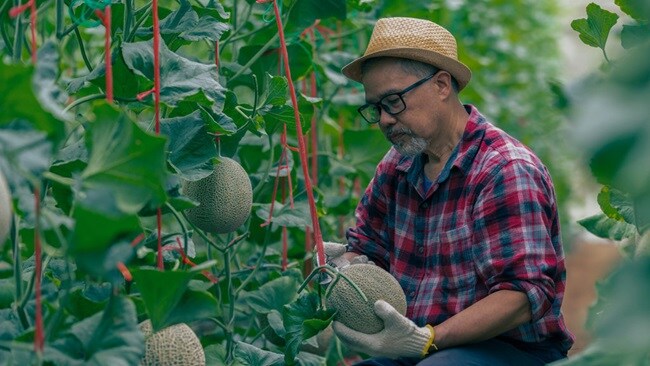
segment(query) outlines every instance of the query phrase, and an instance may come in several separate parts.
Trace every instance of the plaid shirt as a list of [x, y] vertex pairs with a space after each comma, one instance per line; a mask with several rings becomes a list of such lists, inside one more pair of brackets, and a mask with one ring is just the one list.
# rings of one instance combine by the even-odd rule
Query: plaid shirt
[[552, 341], [566, 352], [574, 342], [564, 323], [560, 310], [565, 288], [566, 274], [554, 190], [548, 171], [534, 154], [519, 142], [491, 124], [472, 106], [467, 106], [470, 116], [461, 140], [436, 181], [424, 192], [423, 155], [408, 159], [392, 148], [382, 160], [356, 211], [357, 224], [347, 232], [348, 250], [365, 254], [378, 265], [390, 271], [404, 289], [408, 302], [407, 316], [420, 326], [440, 323], [494, 292], [501, 290], [521, 291], [528, 295], [533, 320], [501, 335], [512, 340], [527, 342]]

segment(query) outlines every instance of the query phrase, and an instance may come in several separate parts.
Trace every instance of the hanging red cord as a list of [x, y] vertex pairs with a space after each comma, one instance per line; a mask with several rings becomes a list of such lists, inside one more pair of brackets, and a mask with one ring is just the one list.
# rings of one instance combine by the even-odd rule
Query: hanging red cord
[[109, 103], [113, 103], [114, 98], [113, 93], [113, 74], [112, 70], [111, 47], [111, 6], [107, 5], [103, 12], [99, 10], [96, 10], [95, 13], [102, 22], [104, 26], [105, 30], [105, 62], [106, 94], [106, 98]]
[[288, 54], [282, 22], [280, 17], [279, 8], [276, 0], [257, 0], [258, 3], [272, 2], [274, 10], [280, 40], [282, 56], [284, 61], [285, 75], [288, 81], [289, 90], [292, 104], [294, 111], [294, 118], [296, 122], [296, 130], [298, 138], [299, 148], [299, 153], [306, 189], [314, 234], [314, 238], [317, 250], [317, 262], [319, 266], [325, 265], [325, 256], [322, 238], [311, 180], [309, 174], [308, 160], [306, 151], [304, 137], [300, 121], [300, 117], [296, 93], [290, 71]]
[[35, 279], [35, 324], [34, 347], [35, 351], [40, 354], [44, 351], [44, 328], [42, 312], [42, 295], [41, 290], [42, 286], [41, 282], [42, 272], [42, 251], [40, 237], [40, 216], [41, 212], [40, 207], [40, 189], [35, 187], [34, 193], [35, 216], [36, 216], [34, 228], [34, 237]]
[[[154, 98], [155, 120], [155, 131], [158, 136], [160, 133], [160, 64], [160, 33], [158, 7], [158, 0], [153, 0], [152, 9], [153, 7], [153, 42], [154, 64]], [[162, 212], [161, 208], [157, 208], [157, 232], [158, 236], [157, 249], [157, 266], [160, 271], [164, 269], [163, 261], [161, 232], [162, 230]]]
[[10, 9], [9, 12], [10, 17], [14, 18], [23, 13], [26, 9], [30, 8], [30, 20], [31, 42], [31, 55], [32, 63], [36, 65], [37, 59], [36, 29], [37, 15], [36, 0], [29, 0], [28, 2], [22, 5], [16, 6]]

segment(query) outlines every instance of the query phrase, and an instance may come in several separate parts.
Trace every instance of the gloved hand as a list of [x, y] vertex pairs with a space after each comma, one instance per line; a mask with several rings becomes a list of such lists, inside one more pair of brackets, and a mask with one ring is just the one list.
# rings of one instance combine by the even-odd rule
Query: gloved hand
[[351, 261], [344, 257], [344, 255], [346, 252], [346, 245], [332, 242], [324, 242], [324, 248], [326, 256], [326, 263], [340, 270], [350, 265], [358, 264], [363, 263], [369, 263], [367, 255], [361, 255], [354, 257]]
[[429, 349], [434, 343], [434, 332], [432, 326], [419, 327], [412, 321], [399, 313], [395, 308], [385, 301], [379, 300], [374, 303], [375, 312], [384, 322], [384, 329], [374, 334], [366, 334], [352, 329], [337, 321], [333, 322], [333, 330], [340, 340], [354, 351], [361, 352], [371, 356], [381, 356], [390, 358], [409, 357], [425, 357]]

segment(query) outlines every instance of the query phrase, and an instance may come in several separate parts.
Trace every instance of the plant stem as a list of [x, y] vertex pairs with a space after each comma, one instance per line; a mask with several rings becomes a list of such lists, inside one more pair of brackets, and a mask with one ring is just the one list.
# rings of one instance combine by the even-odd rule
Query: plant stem
[[75, 35], [78, 43], [81, 54], [82, 57], [87, 69], [91, 72], [93, 71], [93, 68], [87, 56], [83, 42], [83, 40], [79, 30], [76, 26], [74, 30]]
[[55, 14], [56, 20], [55, 32], [57, 39], [61, 40], [60, 39], [63, 37], [64, 25], [64, 1], [62, 0], [56, 0], [56, 16]]
[[131, 31], [131, 22], [132, 24], [134, 18], [133, 7], [133, 0], [124, 0], [125, 2], [124, 22], [123, 37], [125, 40]]
[[[15, 20], [15, 24], [14, 41], [12, 54], [14, 62], [18, 62], [21, 60], [22, 44], [24, 34], [24, 30], [21, 22], [22, 18], [22, 14], [19, 14]], [[19, 0], [14, 0], [14, 6], [20, 5]]]

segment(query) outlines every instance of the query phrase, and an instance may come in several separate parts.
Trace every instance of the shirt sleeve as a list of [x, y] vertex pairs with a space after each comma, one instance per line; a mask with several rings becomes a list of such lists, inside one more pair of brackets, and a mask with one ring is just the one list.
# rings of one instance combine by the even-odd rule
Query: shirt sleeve
[[490, 293], [502, 290], [511, 290], [524, 292], [529, 299], [533, 323], [541, 318], [551, 307], [555, 294], [555, 286], [554, 279], [557, 275], [559, 258], [553, 242], [560, 238], [554, 238], [553, 225], [557, 225], [557, 214], [554, 194], [550, 178], [543, 167], [538, 167], [525, 160], [513, 160], [493, 172], [482, 189], [473, 208], [474, 230], [474, 239], [473, 255], [479, 277], [484, 281]]
[[346, 235], [348, 242], [348, 250], [354, 252], [367, 255], [369, 259], [382, 268], [388, 270], [390, 261], [389, 236], [389, 229], [387, 221], [388, 213], [388, 201], [384, 191], [385, 185], [391, 178], [388, 167], [387, 159], [385, 158], [378, 166], [375, 175], [369, 184], [355, 211], [356, 225], [347, 231]]

